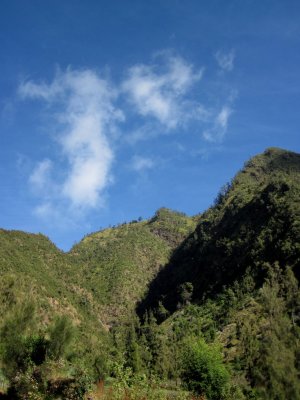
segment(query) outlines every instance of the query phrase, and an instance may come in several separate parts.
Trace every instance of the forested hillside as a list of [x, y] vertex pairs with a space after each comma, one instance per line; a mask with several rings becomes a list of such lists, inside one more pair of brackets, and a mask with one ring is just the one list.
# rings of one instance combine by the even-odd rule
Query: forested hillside
[[141, 313], [148, 307], [154, 309], [160, 300], [169, 311], [175, 310], [180, 299], [180, 285], [189, 282], [193, 284], [193, 292], [192, 299], [198, 302], [205, 298], [214, 296], [225, 286], [230, 285], [244, 277], [246, 272], [255, 278], [256, 284], [260, 287], [264, 279], [267, 265], [273, 265], [276, 261], [282, 268], [291, 267], [298, 278], [300, 277], [300, 206], [299, 202], [300, 194], [300, 156], [294, 153], [272, 148], [250, 160], [231, 182], [224, 186], [216, 198], [215, 205], [203, 214], [195, 231], [177, 248], [168, 264], [152, 282], [147, 296], [140, 307]]
[[71, 259], [77, 274], [75, 282], [80, 282], [80, 286], [85, 288], [101, 306], [100, 316], [103, 321], [110, 326], [120, 318], [133, 312], [137, 301], [141, 299], [150, 281], [155, 277], [157, 273], [168, 261], [174, 249], [181, 243], [183, 239], [195, 229], [197, 218], [190, 218], [183, 214], [162, 208], [158, 210], [154, 217], [148, 221], [134, 221], [130, 223], [125, 223], [87, 236], [78, 244], [74, 246], [70, 253]]
[[[232, 180], [221, 189], [212, 207], [194, 218], [162, 207], [151, 220], [139, 220], [121, 224], [86, 236], [67, 253], [60, 252], [45, 236], [15, 231], [0, 230], [0, 370], [0, 391], [7, 392], [1, 397], [15, 399], [82, 399], [86, 396], [96, 399], [187, 399], [196, 395], [208, 400], [233, 399], [289, 400], [300, 399], [300, 297], [298, 283], [300, 274], [300, 154], [275, 148], [271, 148], [248, 161]], [[97, 391], [94, 384], [105, 377], [108, 387]]]

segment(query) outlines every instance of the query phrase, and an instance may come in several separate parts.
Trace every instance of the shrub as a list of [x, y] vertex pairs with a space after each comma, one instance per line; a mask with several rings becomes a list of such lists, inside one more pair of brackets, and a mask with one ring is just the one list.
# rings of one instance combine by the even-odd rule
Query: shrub
[[197, 394], [206, 396], [207, 400], [220, 400], [225, 398], [227, 389], [229, 384], [229, 374], [223, 363], [221, 353], [217, 345], [207, 345], [204, 340], [200, 339], [201, 340], [190, 340], [183, 351], [182, 368], [182, 379], [187, 388]]

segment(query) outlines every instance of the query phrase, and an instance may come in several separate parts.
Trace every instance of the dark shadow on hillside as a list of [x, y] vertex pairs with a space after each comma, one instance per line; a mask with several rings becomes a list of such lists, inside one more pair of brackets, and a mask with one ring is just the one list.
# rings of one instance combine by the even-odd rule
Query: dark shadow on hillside
[[173, 313], [181, 303], [179, 288], [184, 282], [191, 282], [194, 288], [192, 301], [199, 302], [208, 297], [212, 297], [221, 291], [223, 287], [231, 285], [235, 280], [240, 281], [247, 269], [251, 269], [258, 286], [262, 283], [264, 275], [264, 263], [272, 264], [277, 261], [282, 266], [288, 265], [294, 267], [296, 275], [300, 277], [299, 269], [300, 251], [296, 244], [300, 242], [300, 229], [299, 224], [295, 224], [295, 215], [288, 206], [290, 202], [297, 203], [296, 197], [299, 196], [299, 192], [284, 182], [279, 183], [270, 183], [262, 192], [243, 207], [234, 207], [218, 205], [211, 209], [205, 214], [195, 230], [174, 252], [169, 263], [160, 271], [151, 283], [147, 294], [137, 307], [137, 314], [142, 317], [147, 310], [155, 310], [159, 321], [165, 318], [160, 315], [159, 308], [163, 305], [169, 313]]

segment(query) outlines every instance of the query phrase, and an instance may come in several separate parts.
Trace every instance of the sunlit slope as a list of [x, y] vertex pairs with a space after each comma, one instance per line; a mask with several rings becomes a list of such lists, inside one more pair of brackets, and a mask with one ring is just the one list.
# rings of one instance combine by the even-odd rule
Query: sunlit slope
[[168, 261], [175, 247], [179, 245], [186, 236], [195, 229], [197, 219], [188, 217], [186, 215], [161, 208], [151, 220], [127, 223], [89, 235], [85, 238], [71, 250], [70, 255], [76, 269], [80, 275], [80, 285], [86, 289], [101, 306], [101, 318], [106, 324], [110, 325], [119, 319], [127, 316], [134, 311], [136, 303], [144, 294], [148, 285], [158, 272]]
[[71, 264], [67, 255], [62, 252], [46, 237], [40, 234], [31, 234], [19, 231], [0, 230], [0, 318], [17, 304], [24, 304], [31, 301], [35, 306], [37, 318], [37, 329], [42, 329], [50, 323], [57, 315], [67, 315], [71, 320], [77, 331], [76, 351], [79, 356], [86, 352], [92, 341], [96, 341], [99, 345], [107, 340], [104, 327], [99, 317], [98, 306], [83, 288], [78, 289], [80, 282], [75, 286], [77, 280], [76, 271]]

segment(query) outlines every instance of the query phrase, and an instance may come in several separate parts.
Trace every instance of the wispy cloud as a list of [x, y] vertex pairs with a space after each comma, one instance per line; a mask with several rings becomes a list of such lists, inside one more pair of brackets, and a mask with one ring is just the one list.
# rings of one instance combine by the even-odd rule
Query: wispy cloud
[[42, 161], [38, 163], [38, 164], [32, 172], [29, 178], [29, 180], [33, 187], [39, 191], [41, 190], [45, 191], [45, 187], [50, 183], [50, 175], [52, 167], [52, 162], [48, 159], [46, 159]]
[[222, 141], [226, 132], [227, 131], [229, 118], [233, 111], [232, 108], [231, 109], [229, 105], [224, 105], [220, 111], [216, 114], [211, 128], [207, 130], [204, 131], [203, 136], [204, 139], [210, 142], [218, 142]]
[[188, 91], [196, 82], [200, 80], [203, 74], [203, 69], [195, 71], [193, 65], [189, 64], [181, 58], [172, 56], [164, 58], [164, 63], [151, 65], [139, 64], [130, 68], [124, 81], [122, 87], [124, 93], [129, 96], [129, 100], [141, 116], [154, 118], [168, 130], [174, 129], [181, 125], [193, 114], [193, 118], [198, 116], [203, 118], [203, 111], [199, 106], [187, 107], [191, 105], [188, 101], [186, 95]]
[[234, 50], [230, 50], [232, 51], [225, 53], [227, 52], [218, 51], [215, 53], [215, 57], [218, 64], [221, 69], [228, 72], [232, 71], [234, 67], [235, 53], [235, 51]]
[[48, 212], [55, 207], [50, 201], [69, 200], [73, 209], [82, 209], [99, 206], [102, 200], [102, 193], [110, 181], [110, 173], [114, 155], [109, 139], [110, 133], [114, 130], [116, 122], [124, 118], [123, 113], [112, 104], [117, 94], [107, 80], [102, 78], [95, 72], [91, 70], [85, 70], [77, 71], [69, 69], [64, 72], [58, 72], [54, 80], [50, 83], [29, 81], [22, 84], [19, 89], [19, 93], [22, 98], [42, 99], [53, 107], [53, 114], [56, 118], [56, 124], [61, 129], [57, 141], [64, 159], [65, 169], [63, 180], [59, 182], [61, 171], [61, 166], [56, 165], [50, 160], [43, 160], [37, 165], [30, 178], [30, 183], [39, 189], [44, 201], [39, 207], [40, 213]]
[[138, 156], [134, 156], [131, 163], [132, 167], [132, 169], [138, 172], [144, 171], [145, 170], [154, 168], [155, 164], [155, 163], [151, 158], [147, 157]]

